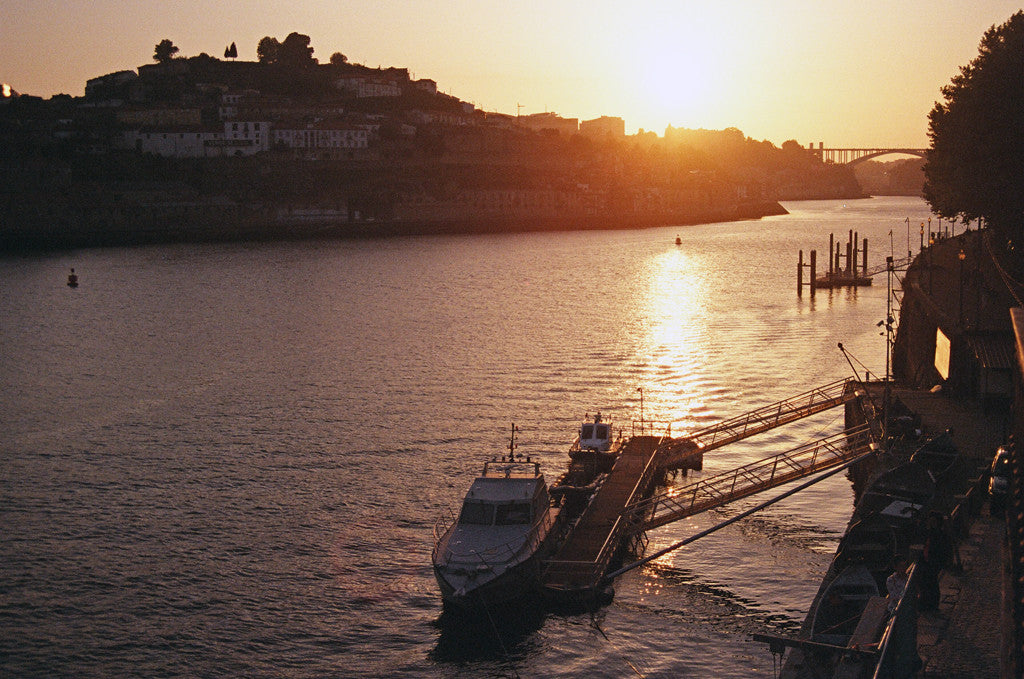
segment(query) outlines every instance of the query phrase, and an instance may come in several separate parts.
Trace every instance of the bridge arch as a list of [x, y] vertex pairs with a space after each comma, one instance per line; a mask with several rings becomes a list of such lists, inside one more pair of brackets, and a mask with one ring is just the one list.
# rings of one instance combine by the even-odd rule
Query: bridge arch
[[922, 158], [927, 158], [927, 149], [903, 148], [824, 148], [822, 144], [816, 149], [812, 147], [812, 151], [824, 162], [835, 164], [853, 165], [885, 155], [910, 155]]
[[845, 164], [852, 166], [859, 163], [867, 161], [880, 156], [900, 154], [916, 156], [922, 158], [927, 158], [926, 150], [922, 149], [885, 149], [875, 151], [853, 159]]

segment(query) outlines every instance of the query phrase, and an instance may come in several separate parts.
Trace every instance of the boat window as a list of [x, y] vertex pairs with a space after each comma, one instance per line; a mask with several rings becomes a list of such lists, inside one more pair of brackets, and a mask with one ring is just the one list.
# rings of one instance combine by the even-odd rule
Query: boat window
[[594, 429], [593, 425], [582, 425], [581, 430], [581, 439], [592, 439], [593, 437]]
[[596, 438], [603, 439], [609, 439], [609, 425], [599, 425], [596, 427], [597, 433]]
[[459, 519], [459, 524], [488, 525], [492, 525], [494, 521], [494, 505], [473, 501], [465, 501]]
[[496, 520], [496, 525], [517, 525], [530, 523], [530, 504], [526, 503], [515, 503], [508, 505], [501, 505], [497, 507]]

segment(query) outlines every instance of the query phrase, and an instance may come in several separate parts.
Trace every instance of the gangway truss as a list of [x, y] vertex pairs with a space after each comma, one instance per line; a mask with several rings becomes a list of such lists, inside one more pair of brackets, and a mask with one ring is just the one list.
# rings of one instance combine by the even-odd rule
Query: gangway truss
[[628, 534], [637, 534], [700, 513], [845, 463], [877, 448], [870, 424], [864, 424], [796, 448], [686, 485], [626, 506], [621, 515], [629, 520]]
[[671, 443], [666, 444], [661, 454], [669, 458], [678, 452], [675, 448], [681, 448], [684, 452], [695, 443], [702, 452], [706, 452], [844, 404], [864, 395], [864, 390], [856, 388], [860, 383], [850, 378], [845, 378], [810, 390], [798, 395], [708, 426], [687, 434]]

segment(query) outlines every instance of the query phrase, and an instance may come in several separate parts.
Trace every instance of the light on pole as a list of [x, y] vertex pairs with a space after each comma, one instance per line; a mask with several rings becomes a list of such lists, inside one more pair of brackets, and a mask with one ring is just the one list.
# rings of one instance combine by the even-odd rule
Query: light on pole
[[959, 325], [963, 327], [963, 267], [966, 256], [964, 250], [961, 248], [958, 254], [959, 266]]
[[640, 394], [640, 403], [641, 425], [641, 436], [644, 432], [644, 405], [643, 388], [638, 386], [637, 390]]

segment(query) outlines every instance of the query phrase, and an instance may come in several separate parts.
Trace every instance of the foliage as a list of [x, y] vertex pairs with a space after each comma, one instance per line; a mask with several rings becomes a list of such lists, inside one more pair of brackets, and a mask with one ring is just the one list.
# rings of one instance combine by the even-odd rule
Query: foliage
[[310, 45], [310, 36], [295, 32], [291, 32], [282, 43], [275, 38], [268, 36], [261, 39], [257, 47], [257, 56], [259, 61], [268, 64], [277, 64], [283, 67], [294, 69], [308, 68], [316, 65], [317, 61], [312, 56], [314, 50]]
[[226, 58], [237, 58], [238, 54], [236, 45], [233, 41], [230, 46], [225, 49], [224, 56]]
[[153, 55], [154, 60], [160, 63], [165, 63], [171, 61], [179, 51], [178, 47], [174, 45], [170, 39], [163, 39], [155, 46], [154, 57]]
[[339, 52], [334, 52], [330, 58], [330, 62], [332, 65], [339, 66], [347, 63], [348, 59], [345, 55]]
[[944, 102], [936, 103], [929, 115], [929, 135], [932, 143], [926, 162], [924, 195], [934, 211], [945, 218], [975, 219], [981, 217], [1005, 239], [1020, 238], [1024, 216], [1024, 115], [1024, 11], [1018, 11], [1003, 25], [990, 27], [981, 41], [978, 57], [968, 64], [942, 91]]
[[257, 48], [257, 58], [260, 63], [276, 63], [281, 45], [277, 39], [269, 36], [264, 36], [259, 42]]
[[314, 51], [310, 44], [310, 36], [294, 32], [289, 34], [281, 44], [278, 54], [278, 63], [286, 67], [303, 68], [315, 65], [316, 61], [312, 56]]

